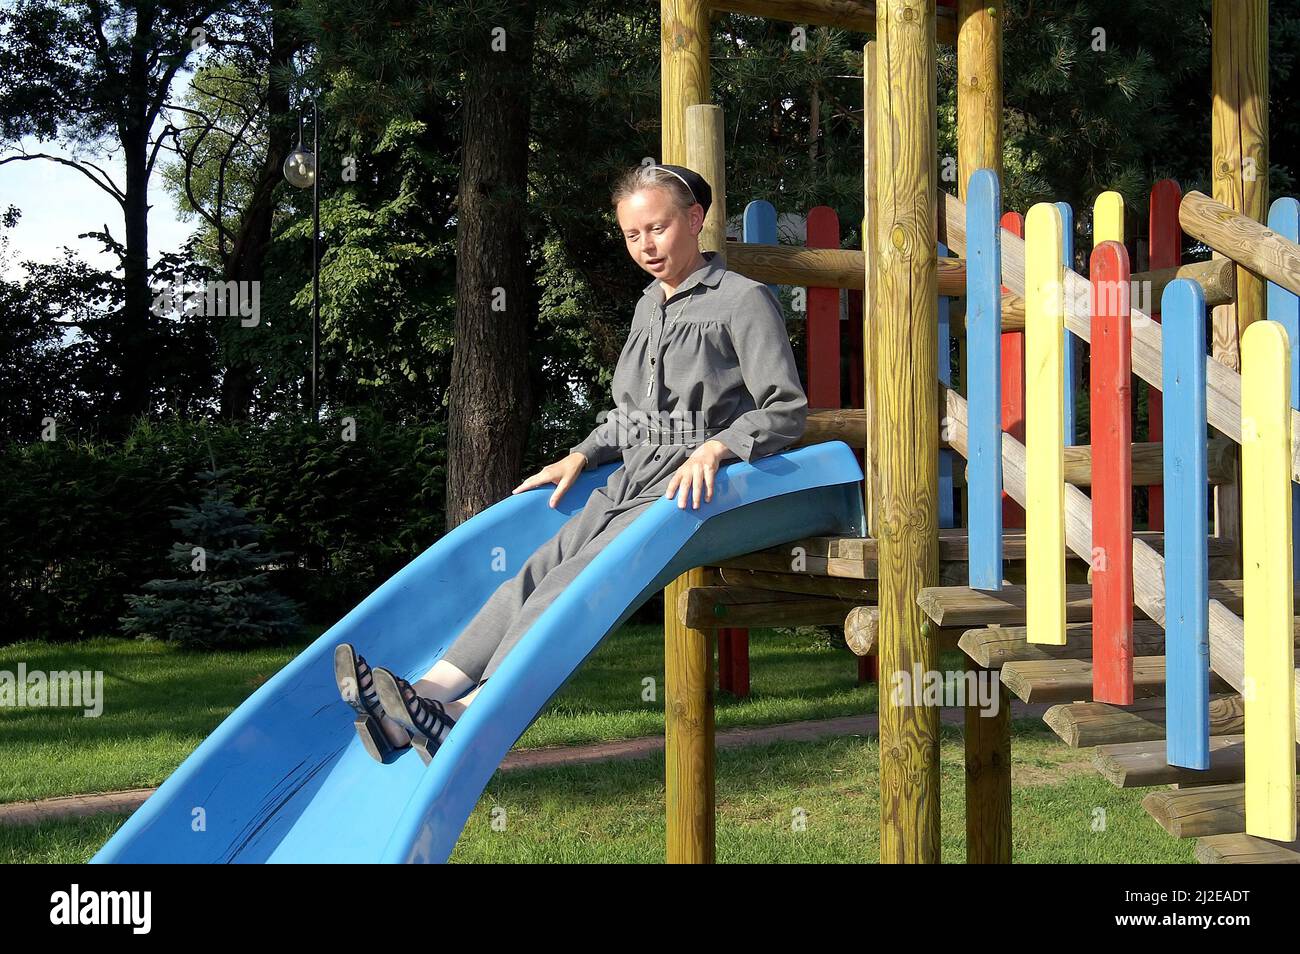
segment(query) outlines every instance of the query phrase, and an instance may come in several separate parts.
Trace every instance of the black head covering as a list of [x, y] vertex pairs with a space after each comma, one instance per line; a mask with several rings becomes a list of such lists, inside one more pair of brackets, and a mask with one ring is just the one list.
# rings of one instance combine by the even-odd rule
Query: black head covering
[[676, 165], [657, 164], [653, 167], [665, 171], [680, 179], [687, 187], [695, 201], [702, 206], [705, 214], [709, 211], [712, 199], [712, 192], [711, 188], [704, 178], [694, 171], [683, 166]]

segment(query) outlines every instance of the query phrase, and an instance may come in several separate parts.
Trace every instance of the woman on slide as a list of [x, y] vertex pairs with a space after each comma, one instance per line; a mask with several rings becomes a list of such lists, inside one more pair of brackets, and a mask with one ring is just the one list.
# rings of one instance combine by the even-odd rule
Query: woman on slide
[[381, 761], [397, 750], [413, 744], [427, 762], [511, 648], [573, 579], [617, 534], [657, 499], [676, 496], [679, 508], [710, 502], [719, 465], [734, 458], [749, 461], [789, 448], [805, 431], [807, 404], [778, 301], [767, 286], [728, 270], [717, 252], [701, 253], [697, 242], [711, 201], [711, 187], [695, 171], [676, 165], [642, 165], [625, 172], [613, 190], [612, 201], [629, 256], [652, 278], [636, 305], [630, 330], [612, 378], [614, 406], [588, 437], [563, 458], [523, 481], [512, 493], [554, 483], [550, 504], [554, 508], [580, 473], [621, 457], [622, 463], [582, 509], [528, 559], [515, 577], [501, 584], [438, 662], [414, 684], [381, 667], [372, 668], [348, 643], [336, 648], [335, 669], [341, 695], [358, 711], [357, 729], [370, 754]]

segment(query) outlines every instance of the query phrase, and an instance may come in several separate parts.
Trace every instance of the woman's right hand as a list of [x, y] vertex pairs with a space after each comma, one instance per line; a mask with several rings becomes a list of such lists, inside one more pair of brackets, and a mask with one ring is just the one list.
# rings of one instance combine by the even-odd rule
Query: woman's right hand
[[514, 494], [550, 483], [556, 484], [556, 489], [549, 499], [549, 506], [554, 508], [585, 467], [587, 462], [586, 456], [579, 452], [573, 452], [564, 459], [548, 465], [536, 474], [526, 479], [511, 492]]

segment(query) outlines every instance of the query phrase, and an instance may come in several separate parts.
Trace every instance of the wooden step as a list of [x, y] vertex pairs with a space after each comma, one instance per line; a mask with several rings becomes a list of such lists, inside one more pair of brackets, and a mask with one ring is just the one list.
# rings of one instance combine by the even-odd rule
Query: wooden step
[[[1027, 642], [1027, 629], [1023, 626], [992, 626], [963, 630], [958, 646], [974, 661], [985, 668], [997, 669], [1009, 662], [1024, 660], [1070, 659], [1089, 659], [1092, 655], [1092, 625], [1088, 622], [1067, 624], [1067, 644], [1063, 646], [1036, 644]], [[1163, 654], [1164, 650], [1164, 630], [1150, 619], [1134, 619], [1134, 656]]]
[[[1075, 748], [1089, 748], [1094, 746], [1146, 741], [1158, 741], [1166, 739], [1166, 698], [1162, 697], [1136, 699], [1132, 705], [1121, 706], [1098, 702], [1074, 702], [1055, 705], [1045, 714], [1044, 721], [1068, 746]], [[1244, 704], [1241, 696], [1233, 692], [1210, 697], [1210, 731], [1212, 736], [1244, 733]]]
[[[1026, 622], [1026, 587], [1022, 585], [1008, 585], [997, 591], [980, 591], [961, 586], [923, 588], [918, 595], [917, 602], [930, 618], [939, 626], [979, 628], [993, 624], [1008, 626], [1024, 626]], [[1067, 622], [1085, 622], [1092, 618], [1092, 586], [1085, 584], [1071, 584], [1066, 587], [1066, 604]], [[1210, 582], [1209, 599], [1220, 601], [1231, 613], [1241, 615], [1243, 587], [1241, 580], [1215, 580]], [[1300, 601], [1300, 589], [1295, 596]]]
[[1222, 834], [1199, 838], [1195, 851], [1197, 861], [1203, 864], [1300, 864], [1300, 842], [1294, 841], [1285, 843], [1272, 841], [1243, 834]]
[[[1090, 660], [1068, 659], [1050, 660], [1025, 660], [1008, 663], [1000, 669], [1003, 684], [1022, 701], [1049, 704], [1091, 700], [1093, 691], [1093, 668]], [[1163, 696], [1165, 692], [1165, 660], [1163, 656], [1136, 657], [1133, 661], [1134, 698], [1150, 698]], [[1211, 672], [1211, 691], [1230, 692], [1231, 688]]]
[[[1092, 655], [1092, 623], [1067, 623], [1067, 644], [1063, 646], [1028, 643], [1027, 630], [1024, 626], [993, 626], [964, 630], [958, 646], [977, 663], [986, 668], [999, 668], [1006, 663], [1019, 660], [1081, 658], [1090, 659]], [[1140, 617], [1134, 620], [1134, 656], [1162, 655], [1164, 651], [1164, 631], [1159, 625], [1148, 619]], [[1297, 653], [1300, 657], [1300, 617], [1294, 621]]]
[[[1149, 815], [1170, 834], [1177, 838], [1200, 837], [1227, 834], [1243, 834], [1245, 830], [1245, 800], [1244, 783], [1232, 783], [1153, 792], [1143, 798], [1142, 805]], [[1296, 799], [1300, 805], [1300, 792]]]
[[1210, 768], [1205, 771], [1166, 765], [1166, 746], [1163, 740], [1098, 746], [1093, 751], [1093, 762], [1099, 773], [1117, 787], [1126, 788], [1173, 784], [1203, 785], [1244, 781], [1244, 735], [1230, 735], [1210, 738]]

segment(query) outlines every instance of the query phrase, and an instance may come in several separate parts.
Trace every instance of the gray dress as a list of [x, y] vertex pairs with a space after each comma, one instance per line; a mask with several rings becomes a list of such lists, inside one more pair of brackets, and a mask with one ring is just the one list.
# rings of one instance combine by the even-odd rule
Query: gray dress
[[[572, 518], [491, 596], [442, 658], [478, 681], [483, 682], [552, 601], [613, 538], [665, 492], [671, 476], [700, 443], [711, 438], [723, 442], [735, 457], [748, 461], [788, 448], [804, 433], [808, 403], [800, 381], [779, 302], [766, 286], [726, 269], [715, 253], [707, 252], [707, 264], [690, 275], [666, 301], [659, 280], [650, 281], [637, 304], [628, 337], [615, 370], [611, 392], [616, 404], [587, 438], [573, 449], [587, 456], [587, 471], [621, 457], [623, 463]], [[708, 506], [701, 494], [701, 510]]]

